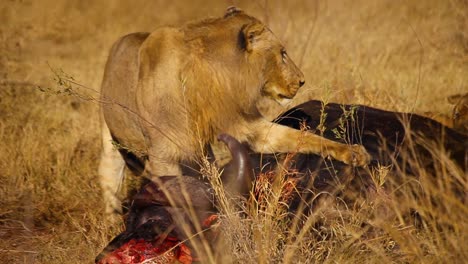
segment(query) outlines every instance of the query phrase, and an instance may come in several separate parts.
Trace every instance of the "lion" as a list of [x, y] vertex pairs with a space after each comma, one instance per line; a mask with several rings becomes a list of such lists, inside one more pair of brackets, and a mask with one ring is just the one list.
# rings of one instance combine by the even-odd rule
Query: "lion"
[[144, 174], [151, 178], [168, 175], [182, 175], [181, 164], [203, 157], [203, 146], [216, 144], [217, 134], [226, 133], [245, 143], [254, 151], [260, 153], [280, 153], [295, 152], [321, 154], [355, 166], [365, 166], [371, 158], [362, 145], [348, 145], [328, 140], [312, 133], [303, 132], [273, 123], [262, 116], [255, 105], [260, 98], [268, 98], [282, 104], [288, 103], [305, 83], [304, 75], [289, 56], [281, 42], [264, 23], [237, 8], [229, 8], [224, 16], [190, 23], [177, 27], [162, 27], [151, 33], [133, 33], [120, 38], [112, 47], [105, 69], [101, 93], [102, 130], [103, 148], [99, 169], [107, 213], [119, 211], [120, 204], [115, 195], [121, 182], [125, 163], [132, 169], [135, 160], [144, 161]]

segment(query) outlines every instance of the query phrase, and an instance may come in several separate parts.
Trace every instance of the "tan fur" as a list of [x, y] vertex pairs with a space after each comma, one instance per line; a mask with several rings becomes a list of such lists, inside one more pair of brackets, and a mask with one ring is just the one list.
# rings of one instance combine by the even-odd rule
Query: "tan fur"
[[465, 134], [468, 134], [468, 93], [464, 94], [459, 94], [453, 95], [448, 97], [447, 100], [449, 104], [453, 105], [452, 113], [451, 116], [442, 113], [428, 112], [424, 112], [423, 115], [433, 119], [448, 127], [452, 128], [458, 132]]
[[200, 157], [203, 145], [216, 143], [215, 137], [221, 133], [228, 133], [240, 141], [247, 142], [254, 151], [271, 153], [297, 151], [327, 155], [349, 164], [362, 166], [368, 163], [370, 157], [362, 146], [350, 146], [337, 143], [309, 133], [302, 136], [300, 131], [274, 124], [262, 117], [256, 107], [257, 101], [264, 96], [281, 103], [294, 97], [304, 82], [302, 73], [286, 53], [282, 44], [263, 23], [237, 9], [230, 8], [223, 18], [210, 19], [185, 25], [181, 27], [167, 27], [161, 28], [148, 35], [144, 33], [134, 34], [123, 37], [114, 45], [107, 64], [102, 88], [103, 114], [113, 138], [139, 156], [148, 156], [145, 169], [151, 176], [172, 175], [181, 175], [180, 164]]
[[468, 134], [468, 93], [464, 93], [466, 94], [461, 94], [453, 95], [448, 98], [449, 103], [453, 104], [454, 106], [452, 114], [453, 124], [453, 128], [458, 131], [465, 134]]

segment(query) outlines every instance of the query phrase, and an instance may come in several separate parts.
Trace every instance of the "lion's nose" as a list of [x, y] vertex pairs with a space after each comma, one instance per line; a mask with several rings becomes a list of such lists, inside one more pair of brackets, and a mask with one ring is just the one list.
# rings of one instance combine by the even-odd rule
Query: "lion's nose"
[[305, 80], [300, 80], [299, 83], [299, 87], [301, 87], [305, 84]]

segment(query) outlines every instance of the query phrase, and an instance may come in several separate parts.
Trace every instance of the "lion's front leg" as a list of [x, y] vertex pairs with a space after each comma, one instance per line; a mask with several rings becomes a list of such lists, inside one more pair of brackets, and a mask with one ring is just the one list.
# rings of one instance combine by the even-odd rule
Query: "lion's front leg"
[[251, 147], [254, 151], [262, 153], [288, 153], [292, 152], [321, 154], [323, 157], [330, 156], [335, 159], [354, 166], [363, 166], [368, 164], [371, 158], [363, 146], [359, 145], [347, 145], [330, 140], [306, 131], [301, 131], [291, 128], [266, 121], [267, 120], [260, 120], [252, 124], [253, 137], [248, 140]]

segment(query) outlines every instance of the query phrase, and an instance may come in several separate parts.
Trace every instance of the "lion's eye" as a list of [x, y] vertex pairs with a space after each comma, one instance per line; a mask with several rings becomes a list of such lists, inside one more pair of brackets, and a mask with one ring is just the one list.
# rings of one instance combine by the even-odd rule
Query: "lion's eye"
[[287, 54], [285, 50], [283, 48], [281, 51], [281, 54], [283, 62], [286, 62], [287, 56]]

